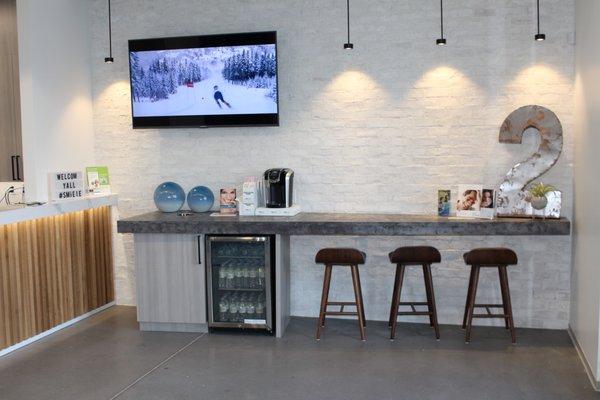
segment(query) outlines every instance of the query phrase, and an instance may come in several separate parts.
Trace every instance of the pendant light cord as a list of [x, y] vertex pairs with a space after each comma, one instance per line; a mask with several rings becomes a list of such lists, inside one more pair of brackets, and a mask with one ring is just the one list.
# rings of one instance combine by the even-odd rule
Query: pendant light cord
[[440, 20], [441, 36], [442, 40], [444, 38], [443, 25], [443, 0], [440, 0]]
[[350, 16], [349, 1], [351, 0], [347, 0], [347, 36], [348, 38], [347, 43], [350, 43]]
[[109, 57], [113, 58], [112, 57], [112, 36], [111, 9], [111, 0], [108, 0], [108, 11], [109, 39]]
[[540, 33], [540, 0], [537, 0], [537, 29], [539, 35]]

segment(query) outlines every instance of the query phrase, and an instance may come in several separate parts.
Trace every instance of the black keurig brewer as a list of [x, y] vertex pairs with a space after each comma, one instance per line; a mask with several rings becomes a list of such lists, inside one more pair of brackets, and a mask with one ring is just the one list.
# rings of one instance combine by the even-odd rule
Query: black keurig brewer
[[266, 206], [268, 208], [287, 208], [292, 206], [293, 184], [293, 179], [294, 173], [291, 169], [285, 168], [275, 168], [266, 170], [264, 174], [264, 182]]

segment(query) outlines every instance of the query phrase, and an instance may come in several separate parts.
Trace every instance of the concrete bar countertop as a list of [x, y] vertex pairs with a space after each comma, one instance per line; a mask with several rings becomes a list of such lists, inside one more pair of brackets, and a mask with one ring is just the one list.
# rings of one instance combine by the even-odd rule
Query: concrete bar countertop
[[478, 219], [434, 216], [426, 215], [379, 214], [329, 213], [302, 213], [292, 217], [234, 216], [212, 216], [208, 213], [194, 213], [184, 216], [174, 213], [153, 212], [118, 220], [118, 232], [123, 233], [230, 234], [270, 234], [293, 235], [324, 235], [379, 236], [432, 236], [439, 235], [454, 236], [477, 235], [569, 235], [571, 226], [569, 219], [548, 219], [512, 218]]

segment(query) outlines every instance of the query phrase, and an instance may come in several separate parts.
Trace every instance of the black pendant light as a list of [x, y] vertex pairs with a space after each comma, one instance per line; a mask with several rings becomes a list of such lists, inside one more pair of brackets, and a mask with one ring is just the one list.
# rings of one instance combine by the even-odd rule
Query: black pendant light
[[347, 0], [347, 41], [344, 45], [343, 48], [347, 50], [352, 50], [353, 48], [353, 43], [350, 42], [350, 17], [349, 4], [349, 0]]
[[111, 14], [111, 0], [108, 0], [108, 23], [109, 43], [109, 56], [104, 59], [105, 63], [113, 63], [114, 59], [112, 55], [112, 35]]
[[546, 39], [546, 35], [542, 33], [540, 33], [540, 0], [537, 0], [537, 33], [535, 36], [535, 40], [538, 41], [543, 41]]
[[440, 0], [440, 23], [441, 37], [436, 40], [436, 44], [440, 46], [444, 46], [447, 43], [445, 37], [444, 39], [443, 24], [443, 0]]

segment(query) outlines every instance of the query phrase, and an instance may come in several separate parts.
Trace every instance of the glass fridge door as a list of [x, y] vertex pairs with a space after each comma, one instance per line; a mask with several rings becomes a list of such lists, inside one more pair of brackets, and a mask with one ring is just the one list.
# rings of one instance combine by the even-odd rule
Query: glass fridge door
[[231, 237], [224, 236], [207, 236], [207, 276], [209, 316], [209, 326], [214, 327], [245, 328], [264, 329], [272, 332], [273, 326], [272, 320], [271, 265], [271, 238], [266, 236]]

